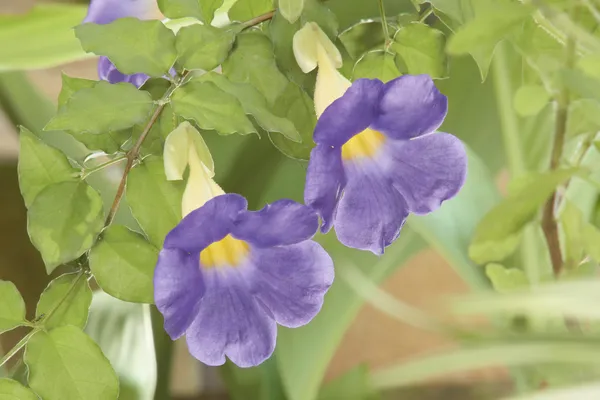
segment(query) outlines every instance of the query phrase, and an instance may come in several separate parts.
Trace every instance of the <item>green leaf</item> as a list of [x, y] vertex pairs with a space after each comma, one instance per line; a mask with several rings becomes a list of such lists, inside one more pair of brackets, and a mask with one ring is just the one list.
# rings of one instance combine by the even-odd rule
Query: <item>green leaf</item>
[[178, 64], [189, 70], [199, 69], [208, 71], [212, 70], [222, 63], [227, 57], [235, 39], [234, 33], [230, 31], [206, 25], [199, 25], [197, 24], [181, 28], [177, 35], [176, 44], [178, 55]]
[[395, 35], [392, 49], [397, 52], [407, 67], [407, 73], [412, 74], [427, 74], [434, 78], [446, 78], [448, 75], [448, 65], [444, 50], [446, 40], [444, 34], [440, 31], [418, 22], [415, 22], [400, 28]]
[[589, 54], [577, 60], [577, 68], [581, 70], [586, 74], [596, 79], [600, 79], [600, 54]]
[[537, 115], [546, 105], [550, 101], [550, 96], [542, 85], [523, 85], [516, 91], [514, 99], [514, 107], [518, 114], [524, 117]]
[[126, 194], [128, 203], [135, 218], [153, 245], [157, 248], [161, 248], [166, 234], [178, 224], [181, 219], [181, 202], [185, 185], [184, 181], [166, 181], [162, 157], [148, 157], [138, 166], [132, 169], [129, 175]]
[[275, 101], [284, 90], [287, 84], [287, 80], [277, 67], [274, 57], [272, 45], [267, 36], [257, 31], [252, 31], [238, 35], [235, 47], [230, 56], [222, 65], [224, 74], [233, 82], [250, 83], [260, 92], [264, 95], [270, 105], [273, 105]]
[[469, 255], [476, 263], [482, 263], [499, 260], [498, 255], [493, 253], [494, 249], [499, 242], [503, 242], [518, 235], [522, 228], [534, 218], [541, 206], [559, 185], [581, 171], [575, 168], [542, 173], [532, 173], [521, 180], [517, 187], [513, 186], [509, 196], [487, 213], [478, 225], [469, 250]]
[[600, 243], [600, 230], [596, 227], [590, 223], [586, 223], [583, 227], [582, 238], [583, 242], [583, 246], [587, 254], [596, 262], [600, 262], [600, 248], [597, 243]]
[[92, 249], [89, 256], [90, 267], [100, 287], [108, 294], [124, 301], [144, 303], [153, 303], [153, 275], [158, 256], [158, 250], [141, 235], [130, 230], [123, 226], [113, 225], [103, 232], [102, 238]]
[[187, 119], [191, 119], [195, 120], [199, 127], [206, 130], [215, 130], [224, 135], [236, 133], [245, 134], [256, 132], [256, 130], [249, 119], [247, 118], [244, 110], [238, 100], [232, 95], [227, 93], [211, 82], [202, 82], [192, 81], [177, 90], [172, 97], [172, 106], [175, 113]]
[[522, 270], [514, 268], [504, 268], [501, 264], [492, 263], [487, 265], [485, 269], [487, 277], [490, 279], [495, 290], [500, 293], [507, 293], [523, 289], [529, 287], [528, 279]]
[[366, 365], [362, 364], [347, 372], [341, 376], [323, 386], [318, 395], [318, 400], [373, 400], [378, 398], [376, 391], [371, 385], [369, 371]]
[[376, 48], [383, 48], [385, 45], [385, 39], [380, 21], [361, 21], [339, 34], [339, 37], [342, 43], [351, 57], [356, 60], [363, 54]]
[[210, 24], [213, 20], [215, 16], [215, 12], [224, 5], [224, 0], [199, 0], [200, 5], [203, 17], [205, 24]]
[[96, 134], [128, 128], [136, 124], [144, 122], [152, 110], [153, 104], [150, 94], [136, 89], [133, 85], [126, 83], [111, 84], [101, 80], [94, 87], [80, 90], [71, 96], [65, 105], [60, 108], [57, 115], [46, 125], [45, 130], [65, 130], [77, 133], [86, 132]]
[[152, 326], [150, 319], [150, 309], [148, 305], [128, 303], [116, 299], [99, 290], [94, 293], [88, 324], [85, 331], [91, 338], [95, 340], [111, 363], [119, 377], [120, 386], [119, 400], [153, 400], [157, 378], [157, 364], [153, 341]]
[[35, 69], [43, 69], [90, 57], [83, 51], [79, 42], [75, 37], [72, 27], [80, 23], [85, 17], [87, 10], [87, 6], [82, 4], [38, 3], [26, 14], [16, 15], [5, 14], [0, 16], [0, 67], [0, 71]]
[[267, 132], [275, 132], [280, 133], [288, 139], [297, 142], [303, 141], [293, 123], [289, 120], [278, 116], [273, 113], [267, 104], [266, 100], [252, 85], [244, 83], [232, 83], [223, 75], [211, 72], [201, 76], [199, 81], [204, 82], [211, 82], [225, 92], [235, 96], [242, 106], [246, 114], [253, 116], [258, 124]]
[[60, 276], [49, 283], [45, 290], [41, 295], [36, 308], [36, 318], [40, 318], [44, 315], [44, 327], [48, 330], [61, 326], [70, 325], [83, 329], [87, 321], [89, 308], [92, 301], [92, 292], [89, 286], [86, 276], [81, 273], [69, 273]]
[[229, 19], [232, 21], [238, 21], [243, 22], [266, 13], [273, 10], [273, 0], [236, 0], [235, 4], [231, 8], [228, 13]]
[[71, 181], [76, 180], [80, 171], [73, 168], [64, 154], [58, 150], [44, 143], [24, 127], [21, 126], [18, 170], [20, 190], [25, 202], [26, 207], [30, 207], [37, 195], [45, 188], [53, 184], [65, 181]]
[[[203, 21], [203, 14], [200, 7], [201, 0], [158, 0], [158, 6], [162, 14], [169, 19], [176, 19], [180, 18], [193, 17]], [[206, 22], [210, 24], [210, 21]]]
[[278, 9], [283, 17], [291, 23], [295, 23], [299, 18], [302, 13], [304, 5], [304, 0], [278, 0], [279, 5]]
[[144, 73], [151, 76], [158, 77], [167, 74], [177, 58], [177, 52], [175, 48], [175, 35], [171, 30], [164, 26], [162, 22], [155, 20], [140, 20], [136, 18], [122, 18], [108, 24], [100, 24], [88, 23], [75, 27], [75, 33], [85, 50], [94, 54], [107, 56], [120, 72], [127, 74]]
[[396, 65], [394, 55], [383, 50], [376, 50], [365, 54], [362, 58], [360, 58], [354, 67], [353, 72], [353, 80], [361, 78], [378, 79], [384, 82], [389, 81], [401, 75]]
[[84, 182], [68, 181], [50, 185], [40, 192], [31, 205], [28, 211], [28, 231], [33, 244], [40, 252], [45, 263], [47, 272], [52, 272], [57, 266], [77, 258], [91, 247], [95, 238], [103, 226], [103, 207], [102, 200], [99, 194]]
[[281, 134], [275, 133], [270, 133], [269, 137], [275, 147], [288, 157], [301, 160], [308, 160], [310, 156], [310, 152], [315, 145], [313, 141], [313, 133], [317, 120], [314, 109], [314, 104], [312, 100], [300, 87], [295, 84], [290, 82], [282, 94], [277, 100], [273, 110], [274, 113], [292, 122], [299, 133], [301, 138], [301, 143], [299, 143], [289, 140]]
[[569, 106], [569, 112], [567, 122], [567, 135], [571, 137], [582, 134], [593, 134], [600, 131], [600, 103], [594, 100], [588, 99], [583, 99], [572, 101]]
[[2, 378], [0, 381], [0, 400], [39, 400], [38, 396], [28, 388], [27, 388], [20, 383], [14, 380], [6, 378]]
[[575, 205], [566, 199], [563, 202], [563, 208], [560, 214], [559, 221], [562, 228], [563, 238], [562, 242], [563, 244], [564, 257], [567, 269], [574, 269], [580, 262], [582, 260], [584, 248], [583, 237], [585, 233], [584, 227], [583, 214]]
[[595, 79], [579, 70], [573, 69], [567, 69], [560, 72], [563, 84], [576, 94], [583, 98], [588, 98], [600, 101], [600, 81]]
[[59, 107], [64, 106], [74, 93], [82, 89], [94, 87], [97, 83], [97, 81], [79, 78], [67, 76], [63, 71], [62, 75], [62, 86], [61, 91], [58, 98], [58, 103]]
[[45, 400], [114, 400], [118, 399], [119, 381], [109, 362], [103, 354], [97, 344], [79, 329], [72, 326], [64, 326], [48, 332], [40, 331], [31, 338], [27, 345], [24, 360], [29, 369], [28, 381], [31, 388]]
[[2, 306], [0, 309], [0, 333], [2, 333], [13, 329], [23, 324], [26, 320], [26, 310], [24, 301], [15, 285], [9, 281], [4, 281], [0, 280], [0, 303]]

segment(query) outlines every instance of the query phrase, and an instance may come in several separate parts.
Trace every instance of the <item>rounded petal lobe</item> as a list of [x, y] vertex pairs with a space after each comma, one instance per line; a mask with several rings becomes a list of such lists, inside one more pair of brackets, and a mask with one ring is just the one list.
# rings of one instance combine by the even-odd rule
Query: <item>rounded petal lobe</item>
[[239, 212], [247, 210], [247, 201], [242, 196], [235, 194], [224, 194], [216, 197], [208, 201], [201, 207], [193, 211], [189, 214], [165, 237], [164, 248], [173, 248], [182, 250], [192, 253], [198, 253], [210, 244], [221, 239], [232, 232], [234, 222], [238, 217]]
[[334, 215], [342, 192], [346, 184], [346, 178], [341, 157], [341, 150], [323, 145], [317, 145], [311, 152], [310, 158], [307, 171], [304, 195], [305, 204], [315, 210], [322, 220], [322, 224], [321, 231], [324, 233], [328, 232], [333, 224]]
[[465, 182], [467, 170], [467, 157], [464, 146], [460, 140], [454, 136], [446, 133], [437, 133], [412, 140], [399, 142], [391, 141], [386, 146], [385, 155], [381, 161], [386, 167], [386, 173], [391, 178], [395, 188], [401, 193], [406, 201], [410, 211], [417, 214], [426, 214], [438, 208], [442, 202], [451, 198], [457, 194]]
[[357, 79], [352, 85], [343, 95], [328, 106], [318, 120], [313, 137], [315, 143], [330, 146], [340, 147], [353, 136], [369, 127], [377, 115], [378, 106], [383, 87], [383, 83], [379, 80], [361, 79]]
[[439, 92], [431, 78], [427, 75], [404, 75], [385, 84], [379, 107], [379, 114], [372, 124], [372, 128], [394, 139], [406, 140], [434, 132], [442, 124], [447, 112], [448, 105], [446, 96]]
[[88, 9], [88, 12], [83, 22], [86, 23], [108, 24], [119, 18], [132, 17], [142, 18], [149, 15], [155, 8], [155, 2], [152, 0], [92, 0]]
[[397, 238], [408, 215], [408, 207], [403, 197], [392, 187], [391, 183], [382, 173], [378, 166], [369, 164], [376, 164], [372, 161], [368, 160], [360, 165], [353, 165], [347, 169], [348, 175], [348, 183], [339, 204], [334, 223], [337, 236], [340, 242], [346, 246], [363, 250], [369, 250], [378, 255], [383, 254], [384, 248], [389, 245]]
[[322, 307], [325, 294], [333, 282], [334, 276], [333, 261], [324, 249], [316, 242], [310, 240], [297, 244], [266, 249], [257, 249], [253, 250], [251, 262], [253, 267], [250, 278], [252, 294], [265, 305], [273, 315], [277, 323], [286, 327], [295, 328], [306, 324], [315, 317]]
[[288, 199], [283, 199], [267, 205], [261, 211], [250, 211], [240, 213], [234, 228], [233, 235], [237, 238], [249, 242], [258, 247], [268, 247], [294, 244], [309, 239], [314, 236], [319, 227], [318, 216], [311, 208]]
[[238, 270], [213, 268], [205, 272], [205, 277], [207, 281], [207, 291], [200, 303], [197, 315], [186, 333], [186, 338], [190, 353], [201, 362], [211, 366], [222, 365], [225, 361], [225, 356], [229, 357], [231, 361], [240, 367], [250, 367], [258, 365], [271, 356], [275, 347], [277, 329], [276, 323], [263, 307], [259, 305], [250, 293]]
[[200, 271], [198, 254], [194, 255], [175, 249], [163, 249], [159, 254], [154, 276], [154, 290], [155, 304], [164, 317], [166, 331], [170, 336], [174, 340], [182, 336], [191, 323], [197, 311], [200, 301], [206, 290], [205, 283]]

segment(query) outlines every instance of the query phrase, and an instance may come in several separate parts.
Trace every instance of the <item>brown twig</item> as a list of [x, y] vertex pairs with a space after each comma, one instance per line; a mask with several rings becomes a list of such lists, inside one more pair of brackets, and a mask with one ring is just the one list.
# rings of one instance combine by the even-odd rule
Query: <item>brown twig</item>
[[243, 29], [246, 29], [252, 27], [268, 20], [272, 19], [276, 11], [275, 9], [264, 14], [258, 16], [247, 21], [243, 23], [242, 22]]

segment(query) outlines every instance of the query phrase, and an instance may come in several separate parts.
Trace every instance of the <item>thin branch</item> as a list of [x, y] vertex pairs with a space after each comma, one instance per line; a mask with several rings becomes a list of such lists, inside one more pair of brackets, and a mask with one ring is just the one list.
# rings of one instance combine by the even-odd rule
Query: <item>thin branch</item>
[[36, 328], [32, 330], [25, 336], [12, 348], [0, 359], [0, 368], [6, 364], [12, 357], [18, 353], [20, 349], [24, 347], [27, 343], [35, 334], [41, 330], [41, 328]]
[[242, 23], [242, 29], [246, 29], [257, 25], [268, 20], [272, 19], [276, 11], [275, 9], [264, 14], [258, 16], [247, 21]]
[[82, 181], [92, 174], [110, 166], [118, 163], [126, 159], [126, 155], [121, 157], [117, 157], [111, 160], [90, 169], [82, 171], [81, 177]]
[[385, 6], [383, 2], [383, 0], [377, 0], [379, 8], [379, 12], [381, 17], [381, 21], [385, 42], [385, 48], [387, 49], [391, 41], [389, 30], [387, 22], [385, 10]]

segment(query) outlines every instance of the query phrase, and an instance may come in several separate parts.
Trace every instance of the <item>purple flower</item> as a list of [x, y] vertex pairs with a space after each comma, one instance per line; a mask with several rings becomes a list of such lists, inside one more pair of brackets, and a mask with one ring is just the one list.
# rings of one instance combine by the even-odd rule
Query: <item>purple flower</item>
[[310, 321], [322, 307], [324, 295], [332, 283], [334, 275], [333, 262], [322, 247], [310, 239], [318, 229], [318, 217], [310, 208], [289, 200], [279, 200], [256, 212], [248, 212], [246, 199], [236, 194], [223, 194], [212, 199], [186, 216], [167, 236], [156, 267], [154, 280], [156, 305], [165, 318], [165, 330], [174, 340], [185, 334], [190, 352], [196, 358], [208, 365], [222, 365], [227, 357], [240, 367], [256, 366], [268, 358], [274, 350], [276, 339], [276, 324], [291, 328], [302, 326]]
[[458, 138], [446, 133], [435, 133], [443, 121], [447, 112], [447, 98], [438, 91], [430, 77], [426, 75], [404, 75], [385, 84], [378, 80], [359, 79], [339, 98], [332, 103], [319, 118], [314, 134], [314, 140], [317, 146], [312, 150], [307, 173], [304, 202], [318, 212], [322, 219], [321, 231], [326, 232], [334, 225], [338, 238], [344, 245], [381, 254], [398, 236], [409, 213], [426, 214], [438, 208], [442, 202], [456, 195], [464, 183], [466, 176], [467, 158], [464, 147]]
[[[92, 0], [89, 7], [88, 12], [83, 22], [84, 23], [108, 24], [120, 18], [131, 17], [142, 18], [148, 14], [153, 8], [154, 1], [150, 0]], [[113, 83], [126, 82], [131, 83], [139, 88], [149, 79], [149, 76], [141, 73], [130, 75], [122, 74], [107, 57], [101, 56], [98, 65], [98, 74], [100, 79]]]

